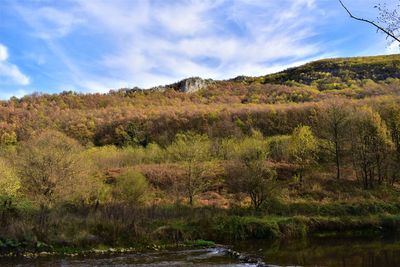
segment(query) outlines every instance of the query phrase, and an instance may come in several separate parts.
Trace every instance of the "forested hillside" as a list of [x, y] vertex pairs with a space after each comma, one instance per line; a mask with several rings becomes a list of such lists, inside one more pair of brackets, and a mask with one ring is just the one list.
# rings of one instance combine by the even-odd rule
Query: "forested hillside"
[[0, 135], [3, 144], [26, 140], [33, 132], [46, 128], [56, 129], [79, 141], [83, 145], [102, 145], [111, 144], [122, 145], [130, 141], [125, 139], [136, 135], [142, 144], [153, 142], [163, 145], [170, 143], [177, 132], [191, 130], [217, 137], [222, 137], [240, 134], [244, 128], [260, 130], [264, 135], [286, 134], [291, 132], [297, 124], [310, 124], [312, 119], [311, 114], [328, 99], [339, 98], [352, 101], [355, 105], [363, 105], [372, 101], [378, 103], [388, 100], [387, 97], [375, 98], [377, 96], [394, 96], [391, 100], [396, 101], [400, 88], [400, 55], [345, 59], [323, 60], [311, 63], [279, 73], [255, 78], [239, 77], [229, 81], [210, 81], [205, 88], [192, 93], [179, 92], [178, 88], [166, 87], [165, 91], [129, 89], [122, 89], [105, 94], [80, 94], [72, 92], [65, 92], [56, 95], [34, 94], [19, 99], [15, 98], [2, 102], [0, 112], [1, 124]]
[[81, 246], [147, 244], [154, 241], [177, 242], [200, 239], [292, 238], [312, 233], [350, 231], [378, 231], [399, 228], [400, 201], [400, 55], [321, 60], [275, 74], [258, 77], [239, 77], [227, 81], [191, 80], [196, 89], [185, 93], [186, 81], [145, 91], [137, 88], [115, 90], [105, 94], [84, 94], [65, 92], [56, 95], [36, 94], [1, 102], [0, 113], [0, 196], [4, 203], [1, 207], [0, 249], [7, 251], [14, 245], [30, 248], [43, 244], [58, 246]]

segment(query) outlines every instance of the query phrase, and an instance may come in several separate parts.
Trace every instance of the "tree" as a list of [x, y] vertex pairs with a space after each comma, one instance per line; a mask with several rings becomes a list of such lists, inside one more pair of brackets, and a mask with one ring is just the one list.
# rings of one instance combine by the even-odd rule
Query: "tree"
[[383, 108], [383, 117], [390, 132], [391, 139], [394, 145], [394, 149], [392, 158], [390, 166], [391, 166], [390, 170], [391, 180], [392, 185], [396, 181], [397, 181], [400, 176], [399, 172], [400, 164], [400, 107], [398, 103], [393, 102], [389, 104]]
[[396, 151], [398, 155], [398, 159], [400, 160], [400, 108], [399, 104], [394, 102], [389, 104], [385, 107], [384, 108], [383, 114], [387, 126], [390, 131], [391, 137], [393, 142], [395, 146]]
[[288, 153], [290, 158], [298, 167], [299, 176], [300, 182], [302, 182], [305, 171], [316, 162], [318, 149], [318, 142], [311, 130], [310, 126], [298, 126], [293, 132], [288, 145]]
[[82, 154], [83, 149], [80, 144], [76, 141], [59, 132], [48, 130], [35, 135], [28, 141], [20, 144], [18, 151], [18, 172], [21, 179], [21, 189], [24, 194], [33, 201], [39, 204], [43, 210], [58, 202], [64, 201], [83, 200], [89, 198], [91, 194], [96, 188], [96, 184], [94, 179], [90, 179], [94, 171], [93, 166]]
[[93, 165], [82, 154], [83, 149], [78, 142], [57, 131], [47, 130], [34, 135], [30, 140], [20, 144], [18, 148], [17, 170], [21, 180], [21, 192], [29, 199], [40, 207], [39, 212], [37, 234], [44, 238], [46, 235], [49, 208], [58, 203], [62, 203], [75, 201], [81, 203], [89, 199], [97, 193], [98, 184], [93, 174]]
[[147, 146], [149, 143], [149, 137], [145, 129], [146, 125], [142, 123], [130, 122], [125, 125], [121, 125], [116, 128], [115, 131], [117, 141], [116, 144], [120, 146]]
[[385, 4], [380, 4], [374, 7], [379, 10], [378, 22], [371, 20], [355, 16], [353, 14], [347, 7], [342, 0], [339, 0], [340, 3], [352, 19], [367, 23], [373, 26], [378, 30], [386, 34], [387, 36], [400, 43], [400, 15], [398, 9], [400, 5], [397, 5], [397, 9], [389, 10]]
[[323, 149], [329, 153], [334, 159], [336, 167], [336, 178], [340, 180], [341, 174], [341, 163], [344, 150], [345, 141], [346, 141], [348, 133], [349, 121], [349, 112], [344, 102], [336, 100], [330, 102], [320, 110], [319, 114], [319, 118], [317, 126], [318, 128], [316, 132], [323, 141], [322, 144]]
[[191, 132], [184, 134], [177, 134], [175, 140], [167, 149], [168, 152], [172, 160], [179, 161], [183, 164], [185, 170], [185, 174], [182, 182], [182, 186], [188, 199], [190, 205], [193, 205], [194, 197], [198, 194], [205, 191], [211, 186], [212, 182], [208, 179], [208, 175], [216, 168], [216, 164], [211, 160], [212, 156], [210, 151], [211, 143], [207, 136], [198, 134]]
[[6, 131], [8, 132], [4, 132], [0, 133], [0, 146], [3, 147], [15, 146], [17, 143], [17, 137], [15, 132], [13, 131]]
[[0, 158], [0, 200], [2, 203], [0, 218], [0, 225], [4, 227], [7, 223], [11, 217], [9, 211], [12, 211], [12, 204], [17, 195], [21, 185], [20, 181], [11, 163], [5, 159]]
[[236, 156], [232, 162], [225, 167], [225, 172], [227, 176], [226, 183], [230, 191], [238, 195], [243, 194], [244, 193], [250, 197], [253, 208], [257, 210], [269, 199], [270, 199], [276, 194], [276, 190], [278, 183], [276, 179], [277, 175], [275, 170], [267, 166], [265, 161], [268, 154], [268, 145], [263, 138], [261, 134], [257, 132], [253, 132], [253, 136], [247, 138], [241, 143], [235, 147], [235, 154]]
[[21, 183], [13, 167], [11, 167], [11, 164], [4, 159], [0, 158], [0, 198], [5, 200], [9, 200], [13, 198], [17, 195], [19, 188], [20, 190]]
[[233, 139], [229, 138], [227, 139], [223, 139], [219, 147], [218, 156], [225, 160], [233, 159], [238, 160], [244, 157], [255, 157], [259, 158], [266, 155], [268, 151], [268, 142], [263, 136], [261, 132], [252, 130], [251, 132], [251, 136], [244, 137], [239, 139]]
[[278, 183], [276, 179], [277, 176], [276, 171], [267, 166], [264, 160], [258, 159], [258, 160], [246, 158], [242, 158], [241, 160], [237, 160], [227, 165], [225, 171], [227, 175], [226, 183], [230, 191], [236, 194], [240, 194], [244, 193], [250, 197], [253, 208], [257, 210], [269, 199], [273, 198], [276, 194]]
[[362, 182], [364, 189], [369, 189], [373, 188], [376, 180], [380, 183], [387, 177], [387, 159], [390, 154], [393, 147], [393, 144], [390, 138], [390, 134], [385, 124], [382, 120], [379, 114], [368, 107], [365, 107], [355, 113], [351, 122], [352, 148], [353, 162], [357, 175]]

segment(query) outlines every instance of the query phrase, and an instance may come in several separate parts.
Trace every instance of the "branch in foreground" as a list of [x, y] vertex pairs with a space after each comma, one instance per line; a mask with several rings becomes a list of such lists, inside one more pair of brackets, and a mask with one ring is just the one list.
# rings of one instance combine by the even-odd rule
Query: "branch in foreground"
[[343, 0], [338, 0], [342, 6], [346, 11], [352, 19], [353, 19], [367, 23], [372, 25], [386, 34], [395, 40], [400, 43], [400, 39], [392, 32], [391, 32], [374, 22], [373, 21], [358, 17], [354, 16], [350, 11], [344, 4], [342, 1]]

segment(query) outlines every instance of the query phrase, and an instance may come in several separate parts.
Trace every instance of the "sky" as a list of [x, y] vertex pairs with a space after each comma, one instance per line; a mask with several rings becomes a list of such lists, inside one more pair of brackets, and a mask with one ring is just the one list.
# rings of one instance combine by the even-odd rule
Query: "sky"
[[[0, 99], [7, 99], [13, 96], [21, 97], [34, 92], [53, 93], [72, 90], [86, 93], [107, 92], [111, 89], [138, 87], [145, 88], [172, 83], [187, 77], [199, 76], [203, 78], [226, 79], [241, 75], [257, 76], [275, 72], [323, 58], [400, 53], [397, 45], [388, 43], [385, 37], [369, 25], [350, 19], [336, 0], [56, 0], [0, 0]], [[377, 16], [374, 6], [379, 0], [343, 0], [355, 15], [373, 19]], [[388, 0], [390, 4], [397, 0]]]

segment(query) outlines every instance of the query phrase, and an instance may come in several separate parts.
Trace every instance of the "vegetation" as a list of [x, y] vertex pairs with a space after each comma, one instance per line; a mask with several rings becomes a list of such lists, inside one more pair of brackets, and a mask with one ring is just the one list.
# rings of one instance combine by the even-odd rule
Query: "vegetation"
[[33, 95], [2, 102], [0, 110], [0, 195], [1, 203], [0, 252], [18, 251], [17, 248], [37, 251], [67, 248], [89, 248], [107, 246], [146, 246], [151, 243], [166, 244], [186, 242], [201, 246], [212, 243], [194, 240], [224, 241], [253, 238], [293, 238], [313, 234], [350, 232], [360, 234], [399, 230], [400, 194], [400, 139], [399, 56], [325, 60], [280, 73], [256, 78], [240, 77], [230, 81], [214, 81], [205, 89], [192, 93], [177, 92], [172, 88], [162, 92], [125, 89], [104, 94], [84, 95], [68, 92], [57, 95]]

